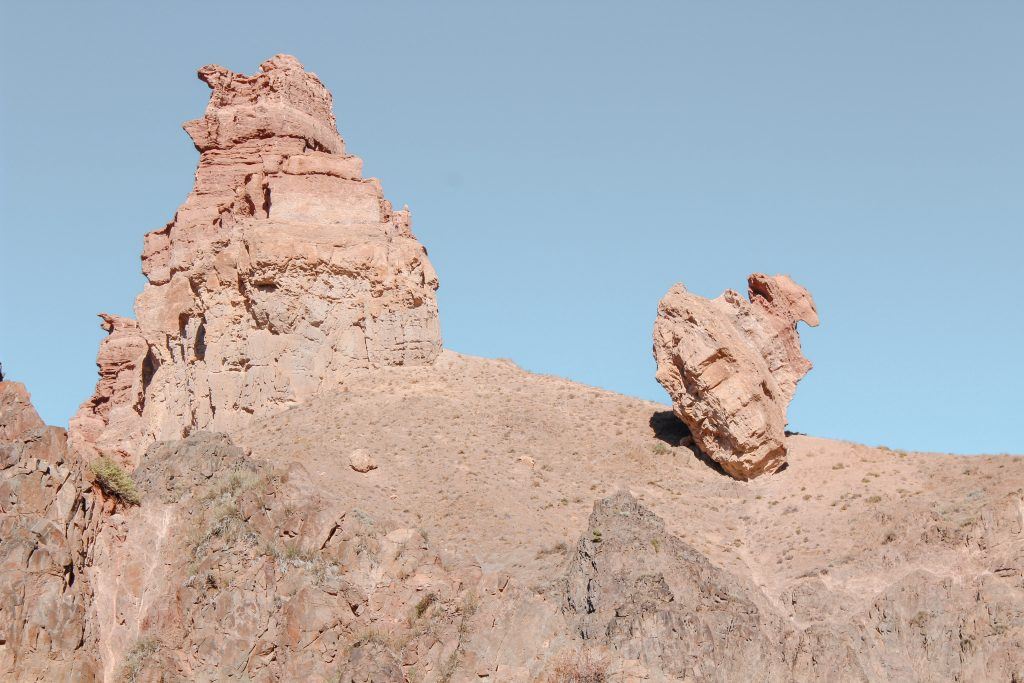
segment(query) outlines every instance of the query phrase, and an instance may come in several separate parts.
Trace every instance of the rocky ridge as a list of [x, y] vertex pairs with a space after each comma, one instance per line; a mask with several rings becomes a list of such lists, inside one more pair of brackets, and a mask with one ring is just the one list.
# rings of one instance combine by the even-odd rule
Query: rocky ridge
[[[3, 573], [0, 590], [17, 611], [1, 649], [4, 676], [20, 680], [223, 680], [462, 681], [687, 680], [726, 681], [757, 672], [775, 680], [1013, 680], [1024, 668], [1024, 488], [1024, 458], [902, 454], [787, 436], [793, 467], [771, 478], [739, 483], [705, 466], [688, 447], [666, 445], [659, 406], [518, 370], [509, 364], [445, 354], [434, 365], [358, 372], [343, 391], [259, 420], [237, 438], [203, 432], [150, 446], [133, 475], [142, 503], [127, 506], [104, 494], [75, 453], [19, 433], [0, 453], [18, 452], [17, 464], [0, 472]], [[374, 443], [378, 469], [354, 472], [346, 460], [356, 443]], [[900, 483], [910, 490], [869, 496], [853, 491], [859, 480]], [[497, 416], [470, 389], [499, 397], [509, 410]], [[4, 410], [2, 430], [25, 420], [20, 411]], [[830, 507], [822, 471], [839, 483]], [[550, 407], [559, 402], [575, 407], [561, 418]], [[460, 429], [437, 431], [439, 419]], [[505, 423], [523, 427], [502, 436]], [[578, 413], [598, 420], [580, 425]], [[22, 389], [14, 405], [28, 405]], [[814, 480], [816, 495], [802, 493]]]

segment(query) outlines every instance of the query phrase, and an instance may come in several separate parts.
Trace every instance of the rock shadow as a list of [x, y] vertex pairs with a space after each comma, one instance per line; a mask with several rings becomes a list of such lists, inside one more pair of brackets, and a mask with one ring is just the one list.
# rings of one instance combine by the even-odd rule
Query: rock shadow
[[703, 453], [695, 444], [691, 433], [686, 425], [677, 417], [673, 411], [657, 411], [651, 416], [649, 423], [656, 438], [673, 447], [684, 447], [693, 453], [694, 457], [719, 474], [728, 478], [732, 478], [722, 469], [719, 464]]
[[677, 417], [672, 410], [655, 412], [651, 417], [649, 421], [650, 426], [654, 432], [654, 437], [673, 447], [691, 445], [693, 441], [692, 436], [687, 426]]

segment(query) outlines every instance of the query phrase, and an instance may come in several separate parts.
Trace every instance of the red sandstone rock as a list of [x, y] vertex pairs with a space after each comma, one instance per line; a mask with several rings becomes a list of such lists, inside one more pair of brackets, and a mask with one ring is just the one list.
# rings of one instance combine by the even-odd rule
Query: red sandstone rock
[[134, 320], [110, 314], [99, 314], [103, 321], [101, 326], [110, 334], [101, 342], [97, 358], [99, 377], [94, 395], [81, 406], [69, 425], [73, 446], [90, 459], [102, 453], [114, 455], [123, 460], [130, 460], [135, 441], [141, 436], [141, 417], [144, 400], [144, 377], [149, 346]]
[[712, 301], [691, 293], [678, 283], [662, 299], [654, 329], [654, 353], [657, 364], [656, 378], [668, 390], [676, 414], [687, 424], [699, 448], [735, 478], [746, 479], [779, 469], [785, 462], [785, 441], [786, 411], [800, 379], [811, 369], [811, 363], [802, 355], [796, 325], [801, 320], [815, 327], [819, 322], [811, 295], [787, 276], [750, 275], [749, 302], [731, 289]]
[[32, 405], [29, 394], [24, 385], [16, 382], [0, 382], [3, 389], [0, 393], [0, 442], [10, 442], [20, 437], [31, 430], [43, 427], [44, 423]]
[[294, 57], [279, 55], [262, 64], [260, 73], [247, 77], [214, 65], [201, 68], [198, 76], [213, 89], [204, 117], [184, 124], [200, 153], [194, 188], [169, 225], [146, 235], [141, 265], [149, 282], [136, 301], [137, 329], [123, 319], [105, 318], [114, 329], [99, 351], [100, 383], [70, 427], [74, 444], [134, 460], [152, 440], [179, 438], [195, 429], [231, 430], [250, 416], [271, 413], [339, 385], [352, 368], [432, 363], [441, 346], [435, 291], [439, 283], [422, 245], [412, 235], [408, 210], [393, 211], [377, 180], [361, 178], [362, 160], [348, 154], [334, 123], [331, 94]]
[[24, 385], [0, 381], [0, 680], [95, 680], [94, 657], [84, 643], [91, 588], [84, 576], [89, 547], [97, 527], [94, 510], [97, 497], [84, 480], [80, 461], [68, 450], [65, 430], [44, 425], [29, 401]]

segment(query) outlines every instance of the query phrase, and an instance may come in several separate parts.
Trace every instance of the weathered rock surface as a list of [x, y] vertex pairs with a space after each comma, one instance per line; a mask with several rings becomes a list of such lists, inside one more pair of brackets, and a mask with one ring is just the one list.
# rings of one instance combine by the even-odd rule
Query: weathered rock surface
[[84, 645], [91, 594], [84, 572], [90, 541], [95, 532], [93, 509], [103, 497], [91, 491], [74, 456], [68, 452], [66, 435], [63, 429], [45, 426], [31, 404], [23, 385], [13, 382], [0, 382], [0, 680], [93, 680], [94, 662]]
[[689, 428], [700, 450], [717, 462], [729, 475], [744, 480], [778, 470], [785, 462], [786, 411], [800, 379], [812, 368], [810, 363], [802, 354], [796, 326], [800, 320], [816, 327], [819, 319], [810, 294], [786, 276], [753, 275], [749, 279], [748, 301], [731, 289], [711, 301], [687, 291], [681, 283], [672, 287], [660, 303], [654, 329], [654, 354], [657, 365], [656, 377], [672, 398], [674, 411]]
[[763, 595], [754, 586], [712, 565], [705, 556], [666, 531], [664, 522], [625, 491], [596, 502], [585, 534], [579, 541], [567, 575], [565, 613], [584, 641], [605, 644], [616, 657], [637, 661], [654, 672], [655, 679], [728, 681], [790, 678], [786, 652], [795, 640], [795, 629], [771, 609]]
[[822, 584], [795, 592], [790, 603], [813, 601], [817, 614], [805, 623], [787, 618], [754, 583], [716, 567], [691, 546], [666, 531], [664, 521], [642, 505], [630, 493], [622, 492], [595, 502], [587, 533], [581, 538], [567, 574], [564, 613], [585, 644], [605, 646], [616, 660], [634, 661], [654, 680], [734, 681], [739, 680], [1018, 680], [1024, 672], [1024, 596], [1021, 583], [988, 572], [958, 582], [923, 571], [913, 572], [886, 588], [865, 612], [827, 615], [828, 589]]
[[94, 615], [104, 673], [110, 680], [120, 676], [163, 676], [162, 680], [295, 680], [404, 681], [410, 671], [421, 680], [446, 680], [467, 653], [464, 640], [477, 606], [480, 568], [446, 564], [417, 529], [395, 527], [310, 486], [308, 473], [299, 464], [283, 467], [251, 459], [222, 434], [198, 432], [184, 440], [151, 445], [135, 473], [144, 505], [113, 515], [95, 543], [92, 581], [95, 588]]
[[341, 384], [351, 368], [432, 363], [441, 346], [435, 291], [439, 283], [423, 247], [412, 234], [408, 209], [393, 210], [376, 179], [363, 179], [360, 159], [347, 153], [335, 125], [331, 96], [322, 83], [293, 57], [279, 55], [262, 64], [260, 73], [247, 77], [214, 65], [201, 68], [198, 76], [213, 89], [205, 116], [184, 125], [200, 153], [194, 188], [169, 225], [146, 236], [142, 264], [148, 283], [134, 304], [138, 323], [110, 316], [103, 317], [111, 336], [99, 350], [100, 383], [71, 426], [72, 442], [135, 462], [148, 442], [180, 438], [194, 429], [230, 430], [251, 416], [268, 414]]
[[81, 405], [77, 414], [69, 422], [69, 432], [74, 435], [73, 446], [89, 459], [96, 457], [102, 453], [123, 460], [131, 460], [142, 435], [142, 411], [144, 404], [144, 386], [152, 369], [147, 367], [149, 346], [135, 321], [125, 317], [101, 313], [102, 327], [109, 335], [101, 342], [97, 358], [99, 376], [94, 395]]
[[14, 442], [24, 435], [31, 431], [45, 427], [44, 423], [32, 405], [30, 396], [23, 383], [0, 381], [0, 429], [0, 443], [9, 444]]

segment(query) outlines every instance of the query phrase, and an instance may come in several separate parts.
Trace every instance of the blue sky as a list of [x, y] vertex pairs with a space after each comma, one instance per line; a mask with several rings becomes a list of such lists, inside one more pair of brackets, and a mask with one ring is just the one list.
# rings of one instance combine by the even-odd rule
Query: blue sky
[[743, 286], [750, 271], [786, 272], [813, 291], [823, 325], [803, 332], [805, 351], [815, 364], [790, 409], [790, 428], [812, 434], [904, 448], [961, 452], [1024, 452], [1021, 276], [1024, 251], [1024, 2], [638, 2], [244, 3], [220, 1], [201, 3], [3, 2], [0, 26], [6, 57], [0, 80], [0, 358], [10, 378], [26, 382], [45, 420], [62, 425], [93, 389], [99, 311], [128, 314], [143, 281], [138, 268], [143, 234], [166, 223], [190, 189], [197, 154], [179, 125], [202, 114], [209, 93], [194, 72], [208, 62], [249, 73], [275, 52], [294, 53], [333, 90], [340, 133], [396, 205], [410, 204], [417, 236], [426, 244], [442, 281], [439, 295], [445, 344], [460, 352], [513, 359], [524, 367], [660, 401], [668, 400], [653, 378], [651, 329], [659, 298], [677, 280], [706, 297]]

